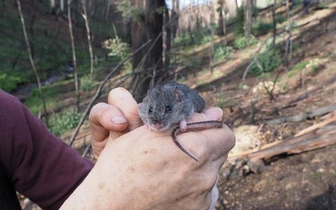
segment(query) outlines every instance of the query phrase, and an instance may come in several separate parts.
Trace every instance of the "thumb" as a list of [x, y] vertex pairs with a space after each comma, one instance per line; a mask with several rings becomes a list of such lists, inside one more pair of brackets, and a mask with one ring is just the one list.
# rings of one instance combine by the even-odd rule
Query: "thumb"
[[138, 111], [138, 105], [137, 103], [129, 91], [128, 91], [124, 88], [120, 87], [114, 89], [110, 91], [108, 98], [108, 102], [109, 104], [119, 108], [126, 118], [128, 122], [128, 130], [132, 130], [142, 125], [142, 122], [139, 116]]

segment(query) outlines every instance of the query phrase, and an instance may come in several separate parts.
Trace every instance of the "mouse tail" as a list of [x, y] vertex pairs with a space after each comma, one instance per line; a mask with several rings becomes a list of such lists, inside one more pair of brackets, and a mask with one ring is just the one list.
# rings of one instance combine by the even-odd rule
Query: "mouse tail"
[[177, 127], [173, 130], [172, 135], [172, 137], [174, 142], [179, 148], [181, 150], [190, 157], [196, 161], [199, 161], [199, 159], [194, 155], [183, 147], [179, 142], [177, 138], [177, 135], [181, 133], [180, 129], [181, 128]]

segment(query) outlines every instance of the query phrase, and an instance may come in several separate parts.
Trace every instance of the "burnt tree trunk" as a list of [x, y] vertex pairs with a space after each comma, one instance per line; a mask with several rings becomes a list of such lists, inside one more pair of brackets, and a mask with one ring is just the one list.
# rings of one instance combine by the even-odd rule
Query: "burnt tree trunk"
[[172, 39], [176, 38], [178, 35], [179, 16], [179, 0], [174, 0], [172, 1], [173, 7], [171, 11], [171, 27], [172, 35]]
[[272, 7], [272, 11], [273, 27], [273, 35], [272, 46], [274, 49], [276, 42], [276, 32], [277, 34], [276, 25], [277, 24], [276, 21], [276, 0], [274, 0], [274, 2]]
[[217, 31], [218, 36], [223, 36], [224, 34], [224, 0], [219, 0], [218, 3], [219, 21], [218, 19], [218, 33]]
[[249, 39], [251, 35], [252, 19], [252, 2], [251, 0], [247, 0], [245, 3], [245, 28], [244, 26], [245, 32], [245, 36], [248, 40]]
[[165, 26], [164, 26], [166, 34], [164, 42], [164, 50], [163, 48], [164, 54], [164, 68], [167, 69], [170, 63], [170, 52], [171, 46], [172, 34], [171, 30], [172, 26], [168, 8], [165, 8], [165, 14], [164, 18]]
[[165, 6], [165, 0], [133, 0], [133, 6], [138, 9], [139, 13], [138, 17], [133, 17], [132, 28], [132, 51], [136, 50], [145, 43], [150, 40], [153, 42], [143, 49], [138, 54], [134, 56], [132, 60], [133, 72], [135, 73], [132, 79], [132, 88], [135, 99], [138, 101], [143, 98], [149, 88], [159, 81], [164, 73], [162, 66], [162, 56], [163, 46], [162, 48], [163, 41], [162, 37], [163, 17]]

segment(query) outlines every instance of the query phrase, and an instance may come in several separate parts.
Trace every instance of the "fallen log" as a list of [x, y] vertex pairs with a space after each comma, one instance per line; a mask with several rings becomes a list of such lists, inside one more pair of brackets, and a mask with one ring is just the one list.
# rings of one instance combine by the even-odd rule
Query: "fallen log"
[[331, 145], [336, 144], [336, 120], [333, 121], [320, 128], [318, 128], [308, 133], [282, 141], [279, 143], [273, 146], [248, 154], [247, 157], [251, 159], [262, 159], [267, 160], [275, 156], [282, 154], [295, 154], [325, 147]]
[[323, 115], [336, 110], [336, 105], [332, 105], [328, 106], [316, 109], [316, 110], [305, 112], [292, 116], [280, 118], [267, 121], [265, 122], [269, 125], [273, 125], [282, 123], [293, 122], [298, 122], [303, 121], [308, 119], [312, 119], [314, 117], [318, 116]]
[[262, 159], [267, 160], [275, 156], [282, 154], [294, 154], [312, 150], [324, 147], [330, 145], [336, 144], [336, 117], [333, 117], [317, 124], [311, 126], [301, 131], [291, 138], [287, 140], [274, 142], [264, 145], [260, 148], [246, 151], [236, 154], [229, 154], [228, 159], [234, 159], [246, 157], [250, 159]]

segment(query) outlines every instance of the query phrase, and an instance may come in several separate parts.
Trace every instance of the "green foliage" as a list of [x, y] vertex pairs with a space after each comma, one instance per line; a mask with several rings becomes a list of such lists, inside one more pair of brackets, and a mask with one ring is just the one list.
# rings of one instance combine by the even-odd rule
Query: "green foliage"
[[[47, 109], [54, 109], [59, 107], [58, 98], [60, 94], [60, 91], [58, 87], [52, 86], [48, 86], [50, 87], [43, 87], [42, 90], [43, 95], [45, 99]], [[43, 106], [39, 91], [37, 88], [36, 88], [31, 91], [31, 92], [24, 102], [24, 103], [30, 110], [34, 115], [36, 115], [43, 110]]]
[[120, 13], [121, 11], [122, 16], [128, 18], [133, 18], [133, 20], [137, 20], [137, 21], [141, 20], [141, 17], [143, 17], [145, 12], [142, 8], [137, 8], [133, 6], [131, 0], [122, 0], [118, 2], [117, 7], [117, 9]]
[[286, 21], [286, 17], [284, 15], [280, 14], [281, 15], [276, 15], [275, 18], [276, 23], [282, 23]]
[[179, 36], [178, 36], [174, 39], [172, 44], [177, 47], [179, 46], [183, 46], [187, 45], [187, 44], [189, 41], [189, 36], [187, 34], [183, 34]]
[[302, 4], [302, 0], [293, 0], [292, 3], [294, 5], [301, 5]]
[[211, 40], [214, 38], [210, 35], [200, 34], [196, 34], [195, 39], [195, 44], [197, 45], [201, 45], [211, 42]]
[[234, 48], [237, 49], [244, 49], [249, 46], [254, 45], [258, 43], [258, 40], [253, 36], [250, 37], [250, 39], [248, 39], [244, 36], [242, 36], [235, 39], [234, 44]]
[[293, 67], [291, 71], [296, 71], [304, 69], [309, 62], [307, 61], [303, 61], [299, 63], [298, 63]]
[[216, 30], [216, 25], [211, 25], [210, 28], [204, 28], [195, 30], [192, 35], [193, 35], [194, 41], [195, 42], [194, 45], [198, 45], [197, 46], [205, 44], [211, 42], [214, 38], [214, 36], [212, 34], [212, 30]]
[[13, 74], [11, 74], [8, 72], [0, 72], [0, 89], [3, 89], [4, 91], [8, 91], [8, 92], [16, 88], [19, 83], [23, 82], [23, 78], [19, 75], [17, 73]]
[[171, 58], [171, 62], [170, 62], [172, 66], [177, 65], [175, 64], [183, 66], [188, 69], [192, 69], [199, 68], [201, 63], [201, 61], [200, 59], [196, 59], [188, 54], [186, 53], [184, 54], [179, 54], [176, 56], [172, 56]]
[[[1, 30], [0, 37], [0, 56], [1, 60], [0, 65], [0, 88], [9, 91], [14, 90], [19, 85], [30, 83], [36, 83], [36, 79], [30, 63], [22, 31], [22, 27], [17, 13], [7, 12], [5, 14], [5, 18], [0, 18], [0, 26]], [[36, 67], [41, 81], [45, 80], [50, 74], [55, 72], [62, 68], [64, 63], [68, 63], [72, 59], [70, 42], [63, 37], [68, 37], [68, 34], [63, 34], [62, 29], [54, 30], [49, 29], [46, 25], [51, 22], [44, 19], [34, 19], [34, 25], [31, 26], [32, 22], [27, 21], [31, 19], [30, 15], [24, 13], [26, 20], [26, 26], [28, 34], [29, 41], [31, 45], [31, 49]], [[76, 52], [78, 60], [88, 60], [89, 55], [85, 45], [78, 44]], [[80, 69], [80, 65], [77, 67]]]
[[78, 113], [74, 111], [67, 111], [60, 113], [51, 115], [48, 122], [49, 124], [49, 128], [51, 132], [58, 136], [76, 127], [81, 117], [81, 113]]
[[273, 28], [273, 23], [271, 22], [257, 21], [257, 22], [252, 24], [252, 33], [256, 36], [262, 35], [267, 33], [271, 31]]
[[[216, 31], [217, 26], [216, 24], [212, 24], [210, 27], [206, 28], [198, 29], [192, 32], [191, 38], [189, 33], [187, 33], [183, 34], [177, 37], [173, 40], [173, 45], [176, 47], [180, 47], [182, 46], [187, 48], [202, 45], [210, 42], [216, 37], [212, 35], [212, 31]], [[194, 43], [192, 42], [193, 40], [194, 42]]]
[[160, 15], [164, 14], [164, 13], [166, 9], [166, 7], [165, 6], [161, 6], [161, 7], [156, 8], [156, 13], [160, 14]]
[[239, 7], [241, 8], [238, 8], [236, 17], [233, 18], [229, 20], [229, 22], [233, 22], [234, 24], [234, 33], [238, 36], [244, 35], [244, 28], [245, 16], [244, 7]]
[[217, 61], [229, 58], [229, 57], [232, 53], [233, 52], [233, 48], [230, 46], [215, 45], [214, 48], [214, 59]]
[[182, 59], [181, 63], [184, 64], [185, 67], [190, 69], [199, 68], [201, 64], [201, 60], [199, 59], [193, 59], [195, 58], [189, 55], [185, 55]]
[[90, 76], [91, 75], [85, 75], [80, 78], [80, 89], [84, 91], [90, 91], [94, 89], [99, 83], [99, 82], [94, 80], [93, 78], [91, 81]]
[[107, 55], [112, 56], [118, 57], [122, 59], [123, 59], [127, 58], [130, 54], [130, 50], [128, 44], [126, 43], [121, 41], [121, 40], [117, 38], [115, 39], [109, 39], [104, 42], [103, 45], [104, 48], [110, 50], [110, 53]]
[[266, 73], [271, 72], [277, 68], [282, 65], [282, 62], [279, 55], [277, 51], [273, 50], [269, 50], [259, 55], [260, 56], [255, 59], [258, 61], [259, 67], [254, 61], [254, 63], [251, 67], [250, 71], [255, 75], [259, 76]]
[[[262, 19], [259, 19], [253, 23], [252, 24], [252, 33], [256, 36], [263, 35], [272, 31], [274, 26], [273, 27], [273, 22], [272, 20], [268, 21], [266, 21]], [[284, 15], [280, 14], [275, 16], [275, 21], [278, 25], [278, 23], [283, 23], [285, 20], [286, 22], [286, 17]]]

